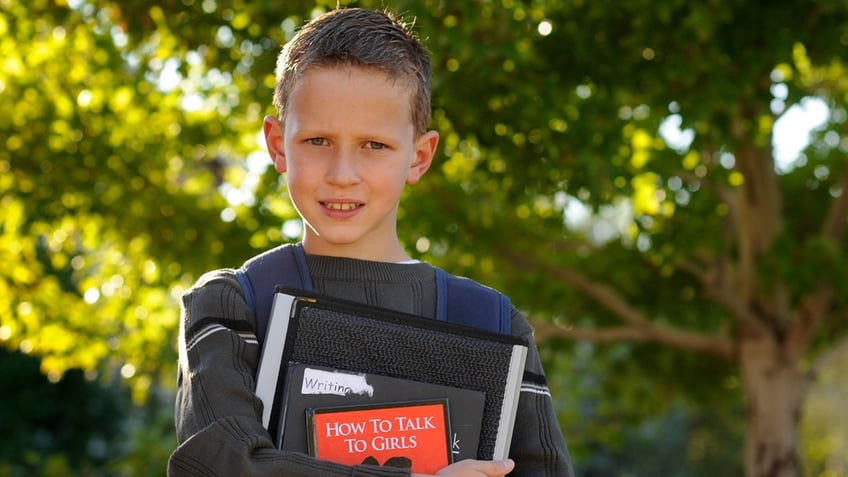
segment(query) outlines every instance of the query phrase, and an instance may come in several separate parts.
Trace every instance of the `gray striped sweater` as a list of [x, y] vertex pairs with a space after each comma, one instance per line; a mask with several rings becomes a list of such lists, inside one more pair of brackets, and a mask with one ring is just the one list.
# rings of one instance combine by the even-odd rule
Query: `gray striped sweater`
[[[270, 436], [261, 424], [262, 404], [254, 393], [254, 379], [259, 357], [259, 348], [253, 329], [254, 319], [231, 269], [223, 269], [206, 273], [182, 298], [179, 344], [179, 368], [176, 407], [176, 428], [179, 445], [169, 460], [168, 476], [386, 476], [409, 475], [407, 470], [363, 465], [351, 467], [318, 460], [305, 455], [275, 449]], [[332, 296], [430, 317], [435, 315], [436, 290], [434, 268], [427, 263], [399, 264], [307, 255], [314, 291]], [[510, 454], [517, 465], [510, 476], [574, 476], [570, 459], [555, 413], [529, 323], [517, 309], [512, 308], [512, 334], [521, 337], [531, 344], [527, 359]]]

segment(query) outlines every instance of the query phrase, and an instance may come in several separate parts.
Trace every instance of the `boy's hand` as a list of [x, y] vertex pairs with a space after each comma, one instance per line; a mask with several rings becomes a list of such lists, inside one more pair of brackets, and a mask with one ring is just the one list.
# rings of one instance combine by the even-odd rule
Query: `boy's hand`
[[[503, 477], [514, 469], [514, 462], [510, 459], [498, 461], [486, 461], [467, 459], [448, 466], [436, 472], [435, 476], [452, 477]], [[425, 477], [424, 474], [412, 474], [412, 477]]]

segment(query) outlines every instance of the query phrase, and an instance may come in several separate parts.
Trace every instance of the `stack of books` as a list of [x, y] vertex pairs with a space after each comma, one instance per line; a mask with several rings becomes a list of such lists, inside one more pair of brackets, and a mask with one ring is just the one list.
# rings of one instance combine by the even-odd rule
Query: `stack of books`
[[508, 455], [527, 351], [526, 343], [518, 338], [289, 288], [277, 287], [258, 368], [256, 393], [263, 402], [263, 424], [270, 432], [277, 448], [306, 453], [324, 459], [346, 464], [369, 464], [406, 467], [415, 472], [430, 473], [465, 458], [502, 459]]

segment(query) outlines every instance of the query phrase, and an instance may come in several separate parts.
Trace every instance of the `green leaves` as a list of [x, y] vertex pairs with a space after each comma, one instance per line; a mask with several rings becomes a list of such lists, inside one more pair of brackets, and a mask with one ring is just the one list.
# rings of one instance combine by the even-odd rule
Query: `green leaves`
[[[441, 149], [432, 170], [402, 201], [399, 230], [410, 251], [445, 268], [502, 289], [536, 321], [595, 327], [621, 324], [621, 317], [574, 285], [580, 279], [603, 285], [653, 323], [728, 338], [736, 324], [722, 291], [748, 305], [770, 299], [776, 290], [790, 290], [790, 309], [824, 281], [836, 292], [814, 349], [845, 333], [846, 238], [844, 230], [846, 81], [844, 55], [848, 11], [840, 1], [776, 2], [765, 9], [757, 2], [623, 2], [475, 0], [455, 2], [397, 1], [392, 8], [411, 21], [433, 55], [433, 128], [441, 132]], [[280, 177], [268, 165], [260, 135], [263, 115], [272, 113], [273, 70], [280, 46], [306, 19], [338, 2], [286, 1], [176, 1], [0, 2], [0, 260], [0, 343], [43, 357], [42, 370], [52, 379], [77, 366], [92, 375], [114, 368], [133, 385], [139, 402], [156, 386], [171, 386], [179, 294], [207, 269], [239, 265], [246, 258], [283, 240], [282, 223], [297, 218]], [[775, 175], [770, 141], [780, 115], [807, 95], [824, 98], [832, 116], [794, 167]], [[657, 346], [643, 352], [635, 345], [616, 393], [644, 393], [646, 375], [656, 385], [669, 385], [703, 368]], [[776, 219], [751, 232], [743, 226], [766, 223], [753, 185], [775, 183]], [[691, 143], [673, 145], [659, 127], [671, 115], [693, 135]], [[692, 378], [674, 389], [698, 395], [716, 383]], [[746, 237], [761, 238], [768, 245], [748, 263]], [[554, 339], [542, 345], [553, 363], [569, 345]], [[350, 1], [341, 5], [383, 8], [383, 1]], [[623, 361], [610, 354], [597, 358], [615, 368]], [[638, 414], [638, 398], [624, 404]], [[593, 214], [575, 221], [575, 209]], [[720, 380], [726, 368], [709, 377]]]

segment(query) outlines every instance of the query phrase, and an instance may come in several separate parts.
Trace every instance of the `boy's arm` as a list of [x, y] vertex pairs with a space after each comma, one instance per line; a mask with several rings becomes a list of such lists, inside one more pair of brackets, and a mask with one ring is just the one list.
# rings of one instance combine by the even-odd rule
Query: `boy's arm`
[[253, 319], [232, 271], [222, 270], [206, 274], [183, 297], [179, 342], [180, 353], [175, 422], [179, 446], [169, 459], [168, 476], [277, 476], [281, 475], [372, 476], [386, 477], [410, 474], [400, 469], [371, 466], [346, 466], [318, 460], [303, 454], [281, 451], [274, 447], [270, 435], [261, 424], [262, 404], [254, 393], [255, 383], [254, 378], [259, 356], [259, 350], [253, 329]]
[[574, 473], [567, 447], [558, 422], [530, 324], [527, 319], [513, 306], [511, 326], [513, 335], [522, 337], [529, 345], [524, 378], [519, 399], [517, 415], [512, 438], [509, 457], [515, 461], [515, 469], [509, 476], [548, 476], [573, 477]]

